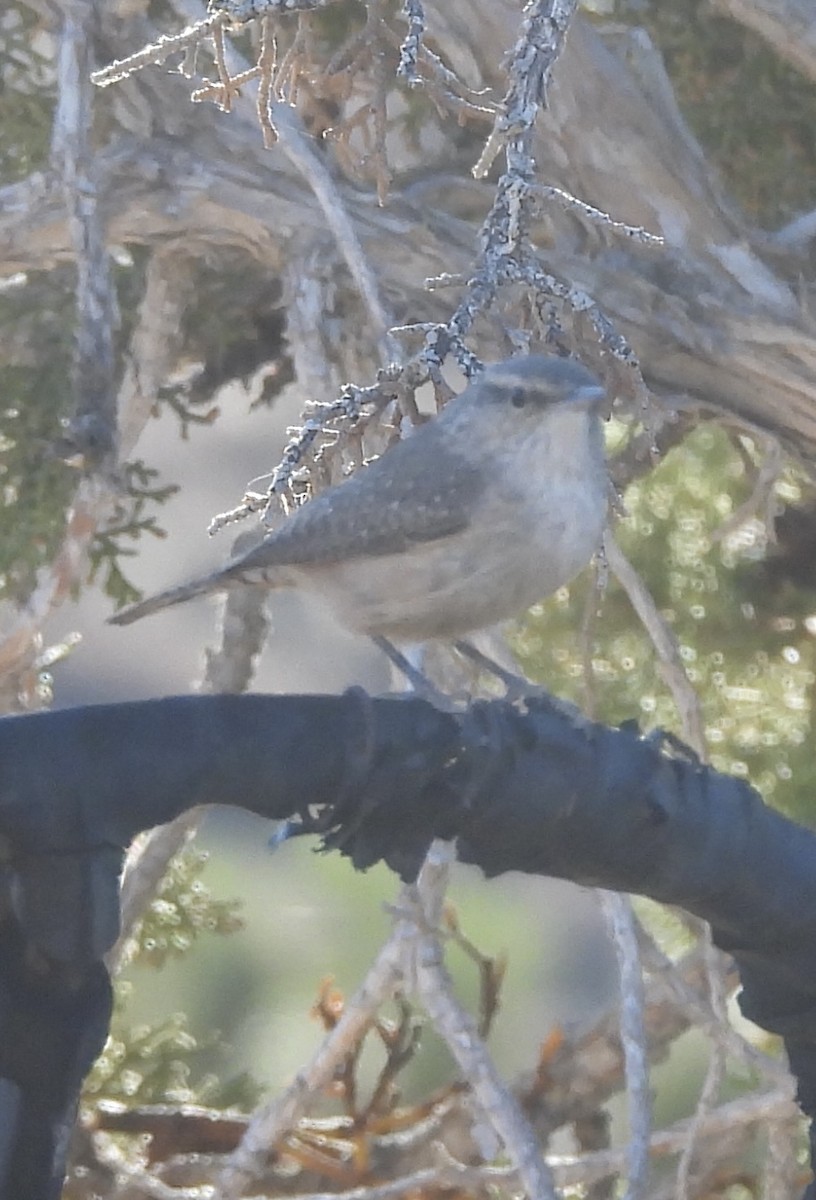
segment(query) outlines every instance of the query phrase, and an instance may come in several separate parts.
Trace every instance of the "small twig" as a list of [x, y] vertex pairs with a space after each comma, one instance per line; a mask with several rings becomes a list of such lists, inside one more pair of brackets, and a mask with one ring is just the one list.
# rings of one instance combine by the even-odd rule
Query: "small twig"
[[142, 1200], [215, 1200], [213, 1189], [197, 1187], [178, 1187], [165, 1183], [143, 1167], [134, 1165], [133, 1153], [127, 1153], [116, 1143], [116, 1139], [106, 1139], [104, 1151], [99, 1154], [99, 1160], [104, 1169], [117, 1179], [117, 1192], [121, 1195], [127, 1192], [132, 1196], [137, 1196]]
[[138, 71], [149, 65], [160, 65], [172, 54], [185, 50], [199, 43], [206, 37], [230, 19], [224, 12], [214, 12], [202, 20], [187, 27], [178, 34], [163, 36], [124, 59], [116, 60], [91, 74], [91, 82], [99, 87], [106, 87], [123, 80]]
[[555, 1182], [550, 1169], [545, 1162], [533, 1131], [525, 1118], [517, 1099], [504, 1083], [478, 1034], [475, 1023], [456, 998], [452, 980], [445, 966], [439, 937], [435, 932], [421, 931], [417, 951], [417, 983], [420, 996], [437, 1032], [443, 1037], [490, 1123], [502, 1140], [506, 1154], [517, 1170], [520, 1182], [529, 1200], [556, 1200]]
[[808, 243], [816, 237], [816, 208], [800, 215], [774, 233], [767, 236], [769, 242], [778, 249], [793, 253], [804, 254], [806, 250]]
[[723, 541], [748, 521], [758, 516], [769, 535], [769, 541], [773, 536], [773, 505], [776, 485], [785, 466], [785, 457], [780, 443], [776, 438], [766, 435], [761, 439], [764, 443], [762, 459], [757, 470], [750, 496], [711, 534], [711, 543], [717, 543]]
[[615, 892], [599, 891], [601, 907], [613, 937], [618, 962], [621, 1004], [621, 1040], [623, 1045], [629, 1112], [630, 1135], [627, 1147], [627, 1181], [626, 1200], [638, 1200], [645, 1195], [649, 1179], [649, 1156], [652, 1110], [644, 1017], [644, 993], [635, 920], [630, 899]]
[[[208, 81], [192, 92], [190, 97], [191, 103], [200, 103], [211, 99], [224, 111], [229, 111], [229, 107], [225, 103], [225, 90], [222, 81]], [[229, 102], [230, 105], [233, 97], [239, 95], [242, 86], [258, 77], [260, 73], [258, 67], [253, 67], [234, 76], [230, 77]]]
[[269, 149], [278, 139], [278, 134], [271, 121], [270, 112], [273, 96], [274, 79], [277, 57], [277, 46], [271, 21], [265, 16], [261, 22], [261, 38], [260, 51], [257, 63], [260, 79], [257, 98], [257, 116], [263, 134], [264, 148]]
[[[467, 1166], [455, 1161], [441, 1143], [435, 1147], [439, 1163], [379, 1185], [367, 1185], [343, 1191], [293, 1193], [288, 1200], [398, 1200], [407, 1195], [420, 1195], [447, 1188], [456, 1193], [490, 1193], [494, 1188], [503, 1191], [518, 1180], [518, 1170], [513, 1166]], [[740, 1126], [769, 1124], [773, 1127], [784, 1121], [796, 1124], [797, 1110], [789, 1092], [779, 1090], [746, 1097], [721, 1106], [705, 1122], [704, 1135], [708, 1140]], [[625, 1151], [616, 1147], [579, 1156], [559, 1155], [550, 1158], [554, 1179], [561, 1188], [585, 1187], [622, 1173], [625, 1168]], [[663, 1159], [680, 1152], [688, 1136], [688, 1121], [681, 1121], [652, 1135], [650, 1150], [652, 1157]], [[148, 1177], [142, 1170], [126, 1176], [141, 1186]], [[186, 1200], [186, 1192], [161, 1192], [162, 1200], [178, 1196]]]
[[422, 80], [418, 73], [418, 61], [425, 29], [425, 14], [421, 0], [403, 0], [402, 12], [408, 22], [408, 29], [400, 47], [400, 59], [396, 74], [405, 79], [411, 88], [421, 86]]
[[593, 650], [595, 631], [601, 600], [607, 586], [608, 574], [608, 566], [602, 546], [593, 560], [591, 575], [584, 606], [579, 635], [579, 646], [582, 663], [583, 695], [583, 710], [590, 719], [596, 719], [597, 699], [593, 661]]
[[[386, 145], [388, 128], [387, 107], [388, 94], [392, 79], [391, 70], [383, 53], [373, 55], [369, 70], [369, 78], [374, 88], [371, 102], [367, 107], [371, 118], [370, 123], [363, 128], [363, 134], [371, 148], [361, 161], [362, 168], [372, 165], [379, 205], [384, 206], [387, 202], [392, 176], [389, 165]], [[369, 7], [368, 19], [376, 31], [377, 40], [381, 41], [386, 25], [381, 15], [375, 15], [374, 7]]]
[[262, 1175], [270, 1150], [284, 1134], [295, 1126], [310, 1099], [331, 1082], [336, 1068], [373, 1022], [377, 1010], [401, 986], [403, 978], [404, 943], [415, 936], [411, 922], [398, 920], [360, 987], [346, 1006], [336, 1026], [326, 1036], [311, 1061], [298, 1072], [291, 1084], [274, 1100], [257, 1108], [238, 1147], [228, 1160], [216, 1183], [216, 1194], [223, 1200], [237, 1200], [249, 1183]]
[[268, 492], [263, 493], [250, 491], [245, 492], [241, 502], [232, 508], [216, 514], [210, 521], [207, 532], [210, 536], [214, 536], [228, 526], [242, 521], [253, 514], [270, 511], [272, 497], [277, 494], [270, 488]]
[[382, 301], [376, 276], [365, 255], [353, 224], [343, 202], [336, 184], [325, 164], [314, 150], [304, 134], [299, 117], [291, 107], [270, 99], [268, 117], [278, 133], [281, 148], [308, 184], [321, 207], [345, 262], [367, 308], [374, 332], [378, 340], [383, 358], [387, 362], [398, 357], [399, 350], [388, 332], [392, 320]]
[[[726, 1056], [721, 1038], [714, 1038], [712, 1042], [706, 1075], [691, 1123], [688, 1140], [678, 1164], [675, 1186], [675, 1200], [689, 1200], [691, 1182], [691, 1169], [698, 1151], [701, 1130], [708, 1115], [714, 1110], [726, 1072]], [[711, 1009], [720, 1028], [726, 1026], [728, 1021], [722, 975], [720, 954], [714, 946], [710, 926], [702, 922], [701, 935], [705, 951], [706, 972]]]
[[490, 89], [473, 89], [458, 77], [427, 45], [423, 44], [419, 70], [425, 77], [434, 80], [444, 87], [451, 97], [463, 101], [470, 111], [484, 116], [495, 117], [497, 112], [497, 105], [493, 102], [485, 102], [484, 97], [489, 94]]
[[588, 204], [560, 188], [550, 185], [534, 184], [530, 186], [530, 195], [541, 201], [553, 200], [566, 211], [575, 211], [594, 223], [602, 225], [632, 240], [652, 245], [664, 245], [665, 239], [648, 231], [643, 227], [630, 225], [613, 219], [609, 214]]
[[[425, 289], [429, 291], [456, 286], [464, 286], [467, 282], [467, 275], [460, 273], [449, 273], [445, 272], [437, 276], [427, 277], [424, 282]], [[433, 328], [430, 323], [399, 326], [394, 327], [391, 332], [397, 332], [417, 329], [422, 330]]]
[[245, 23], [255, 18], [273, 15], [280, 16], [313, 11], [329, 6], [340, 0], [210, 0], [209, 7], [232, 22]]
[[720, 1044], [725, 1052], [744, 1065], [749, 1071], [757, 1073], [776, 1088], [792, 1083], [791, 1077], [782, 1061], [756, 1048], [736, 1031], [727, 1019], [723, 1020], [721, 1009], [715, 1012], [711, 1004], [711, 987], [708, 1001], [684, 979], [676, 963], [671, 960], [638, 920], [637, 933], [641, 959], [648, 974], [663, 987], [674, 1005], [686, 1015], [689, 1024], [703, 1032], [709, 1039]]
[[272, 518], [274, 500], [289, 488], [293, 474], [301, 467], [313, 451], [318, 438], [325, 433], [328, 425], [342, 421], [353, 424], [360, 420], [365, 406], [384, 402], [388, 397], [385, 389], [388, 381], [398, 379], [402, 373], [399, 369], [386, 369], [380, 372], [380, 382], [365, 388], [347, 384], [336, 401], [311, 404], [309, 411], [319, 414], [307, 418], [285, 447], [280, 462], [271, 474], [271, 481], [264, 493], [248, 492], [241, 504], [234, 508], [216, 515], [209, 524], [208, 531], [211, 535], [255, 512], [263, 512], [267, 520]]
[[779, 1118], [769, 1121], [767, 1127], [767, 1143], [761, 1193], [762, 1200], [786, 1200], [797, 1193], [796, 1178], [799, 1172], [799, 1165], [797, 1161], [797, 1146], [801, 1121], [789, 1118]]
[[499, 1009], [500, 992], [507, 968], [507, 956], [503, 953], [497, 956], [489, 956], [483, 953], [465, 934], [459, 922], [457, 913], [453, 905], [448, 903], [444, 906], [443, 913], [444, 934], [455, 945], [475, 964], [479, 973], [480, 993], [478, 1034], [484, 1041], [488, 1038]]
[[105, 957], [106, 964], [111, 974], [115, 974], [123, 964], [125, 950], [137, 924], [156, 895], [171, 861], [195, 835], [205, 810], [201, 808], [192, 808], [171, 822], [161, 826], [136, 839], [129, 849], [120, 890], [120, 931], [116, 942]]
[[[428, 85], [429, 94], [441, 113], [445, 107], [453, 110], [460, 119], [470, 116], [492, 120], [498, 111], [496, 103], [483, 99], [489, 94], [490, 89], [473, 89], [458, 77], [426, 44], [422, 42], [416, 66], [419, 85]], [[401, 54], [403, 43], [386, 25], [382, 30], [382, 35], [388, 43], [395, 46]]]
[[226, 63], [223, 25], [218, 25], [213, 28], [212, 39], [215, 63], [219, 81], [222, 88], [222, 97], [221, 106], [225, 112], [229, 112], [231, 108], [232, 92], [230, 74]]
[[[525, 6], [521, 33], [515, 45], [508, 69], [510, 84], [491, 132], [480, 157], [471, 171], [476, 179], [485, 176], [504, 145], [508, 144], [508, 166], [514, 167], [512, 141], [529, 135], [539, 107], [546, 107], [548, 86], [552, 70], [563, 48], [566, 33], [577, 6], [577, 0], [533, 0]], [[518, 145], [517, 150], [524, 154], [524, 148]]]
[[622, 552], [611, 532], [607, 530], [604, 539], [605, 550], [611, 569], [619, 581], [652, 641], [662, 665], [662, 673], [672, 693], [680, 717], [683, 737], [702, 759], [705, 755], [706, 747], [703, 716], [699, 699], [686, 674], [674, 634], [659, 612], [641, 577]]
[[[721, 1134], [731, 1133], [740, 1126], [761, 1125], [771, 1120], [793, 1117], [796, 1111], [793, 1099], [793, 1083], [790, 1087], [752, 1095], [721, 1105], [704, 1120], [701, 1129], [702, 1137], [707, 1141]], [[555, 1163], [559, 1184], [571, 1181], [590, 1183], [620, 1172], [624, 1166], [624, 1150], [610, 1150], [587, 1155], [582, 1160], [564, 1165], [561, 1169]], [[687, 1143], [692, 1122], [686, 1118], [651, 1135], [650, 1152], [653, 1157], [662, 1158], [681, 1152]]]
[[[583, 290], [543, 270], [531, 257], [521, 265], [511, 264], [511, 277], [526, 283], [543, 296], [554, 297], [570, 306], [573, 312], [585, 315], [592, 325], [603, 349], [632, 370], [636, 380], [641, 379], [639, 358], [626, 338], [617, 330], [592, 296]], [[648, 403], [648, 395], [644, 385], [642, 390], [645, 397], [644, 404]]]

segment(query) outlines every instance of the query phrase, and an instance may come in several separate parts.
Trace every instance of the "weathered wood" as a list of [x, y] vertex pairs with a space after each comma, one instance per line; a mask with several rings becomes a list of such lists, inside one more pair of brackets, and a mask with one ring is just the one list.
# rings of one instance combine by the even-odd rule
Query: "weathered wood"
[[[642, 31], [603, 31], [579, 18], [555, 72], [549, 111], [539, 123], [537, 154], [541, 181], [562, 186], [621, 220], [638, 223], [667, 237], [666, 249], [637, 246], [554, 208], [538, 230], [545, 269], [586, 289], [630, 340], [656, 393], [670, 403], [694, 401], [724, 409], [779, 436], [807, 463], [816, 462], [816, 327], [795, 289], [801, 264], [784, 258], [731, 207], [677, 109], [659, 58]], [[263, 150], [252, 101], [242, 97], [228, 116], [187, 102], [189, 83], [153, 66], [101, 95], [110, 132], [98, 158], [100, 189], [112, 242], [149, 243], [177, 239], [216, 254], [221, 246], [241, 247], [271, 272], [297, 276], [299, 261], [307, 272], [317, 247], [329, 276], [346, 277], [322, 211], [281, 149]], [[475, 255], [477, 230], [489, 204], [492, 188], [469, 177], [479, 144], [462, 151], [453, 146], [454, 123], [429, 116], [422, 159], [406, 144], [396, 143], [396, 169], [390, 204], [381, 209], [372, 196], [338, 178], [337, 187], [396, 320], [440, 320], [455, 302], [456, 290], [424, 292], [423, 279], [444, 271], [467, 271]], [[497, 0], [453, 0], [428, 15], [436, 46], [472, 85], [500, 84], [498, 47], [511, 45], [518, 19], [517, 5]], [[0, 253], [8, 271], [46, 266], [72, 254], [62, 197], [41, 177], [0, 190]], [[355, 369], [376, 351], [352, 296], [346, 305], [347, 345]], [[134, 49], [118, 22], [116, 42], [103, 14], [102, 43], [113, 58]], [[341, 355], [346, 338], [334, 334], [331, 345]], [[489, 333], [480, 352], [490, 355]]]

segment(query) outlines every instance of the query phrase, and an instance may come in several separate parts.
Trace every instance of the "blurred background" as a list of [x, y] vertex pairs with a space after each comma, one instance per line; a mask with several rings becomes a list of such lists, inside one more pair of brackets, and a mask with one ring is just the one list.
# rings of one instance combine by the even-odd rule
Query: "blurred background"
[[[650, 440], [626, 364], [599, 349], [597, 329], [556, 296], [537, 306], [521, 290], [503, 297], [475, 329], [472, 348], [488, 360], [529, 345], [578, 354], [605, 372], [619, 402], [607, 431], [609, 454], [623, 471], [617, 533], [676, 638], [687, 676], [699, 696], [713, 766], [751, 780], [767, 800], [803, 821], [814, 820], [813, 685], [816, 678], [816, 411], [813, 214], [816, 209], [816, 70], [804, 39], [764, 36], [705, 0], [599, 0], [582, 5], [536, 136], [541, 177], [667, 237], [659, 255], [555, 208], [530, 226], [546, 268], [590, 291], [636, 350], [656, 409], [671, 427], [658, 455], [633, 453]], [[146, 426], [114, 489], [118, 521], [93, 531], [84, 547], [95, 567], [68, 580], [75, 597], [54, 608], [6, 696], [8, 707], [104, 703], [190, 692], [202, 677], [203, 649], [217, 640], [217, 604], [199, 600], [123, 629], [105, 624], [119, 602], [181, 581], [228, 559], [235, 526], [209, 538], [212, 516], [238, 505], [249, 483], [273, 471], [306, 400], [332, 400], [345, 380], [367, 386], [381, 357], [369, 320], [314, 198], [284, 153], [264, 151], [252, 103], [236, 100], [232, 114], [189, 101], [190, 81], [154, 67], [96, 96], [90, 142], [108, 193], [117, 381], [136, 363], [147, 372], [158, 356], [139, 358], [138, 336], [151, 337], [170, 365], [139, 400]], [[327, 978], [351, 993], [385, 936], [398, 885], [383, 868], [360, 875], [307, 839], [271, 849], [269, 825], [236, 812], [213, 812], [149, 914], [138, 958], [120, 981], [116, 1030], [90, 1088], [136, 1099], [230, 1097], [228, 1081], [246, 1071], [262, 1089], [284, 1084], [322, 1037], [312, 1006]], [[76, 272], [62, 195], [51, 179], [61, 4], [9, 0], [0, 16], [0, 389], [0, 609], [4, 631], [25, 617], [54, 564], [81, 483], [61, 443], [84, 398], [84, 379], [73, 380]], [[315, 17], [295, 43], [294, 25], [279, 34], [311, 149], [331, 159], [334, 178], [358, 224], [396, 321], [447, 320], [456, 302], [448, 290], [424, 291], [424, 277], [442, 270], [469, 272], [496, 183], [471, 178], [492, 122], [441, 88], [431, 98], [397, 80], [399, 6], [384, 6], [398, 36], [383, 53], [393, 79], [383, 104], [388, 162], [362, 143], [361, 122], [376, 109], [364, 55], [350, 74], [337, 55], [365, 27], [365, 5], [345, 0]], [[533, 1068], [540, 1045], [559, 1029], [578, 1033], [616, 1002], [616, 964], [592, 894], [567, 885], [513, 875], [492, 882], [456, 867], [451, 894], [463, 930], [484, 955], [508, 958], [491, 1045], [504, 1072]], [[589, 573], [532, 611], [510, 638], [526, 673], [606, 721], [683, 731], [652, 644], [614, 580], [593, 595]], [[272, 629], [252, 685], [257, 691], [339, 691], [355, 682], [377, 693], [391, 687], [385, 661], [364, 641], [339, 632], [296, 595], [272, 598]], [[503, 53], [516, 36], [520, 5], [495, 1], [478, 9], [452, 1], [432, 8], [429, 38], [479, 97], [504, 95]], [[87, 41], [106, 62], [204, 13], [188, 0], [111, 0]], [[688, 1033], [654, 1075], [664, 1119], [692, 1110], [706, 1053], [700, 1035]], [[402, 1082], [417, 1096], [449, 1076], [448, 1061], [431, 1035]], [[464, 952], [451, 951], [459, 992], [477, 1004], [477, 968]], [[647, 914], [674, 951], [688, 944], [671, 920]], [[41, 662], [42, 648], [74, 645], [62, 661]], [[231, 1094], [249, 1103], [246, 1081]]]

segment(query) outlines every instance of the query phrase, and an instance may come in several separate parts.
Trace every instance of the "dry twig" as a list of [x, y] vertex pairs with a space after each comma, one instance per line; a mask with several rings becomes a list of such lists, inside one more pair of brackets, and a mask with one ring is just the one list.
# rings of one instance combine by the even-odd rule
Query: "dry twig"
[[686, 674], [675, 637], [661, 615], [638, 573], [622, 552], [611, 532], [607, 530], [604, 541], [606, 553], [610, 567], [627, 594], [634, 609], [651, 639], [659, 658], [663, 675], [671, 691], [680, 716], [684, 740], [701, 758], [705, 757], [706, 742], [700, 701]]
[[624, 1050], [629, 1120], [629, 1139], [627, 1147], [627, 1200], [643, 1200], [649, 1181], [649, 1154], [652, 1117], [652, 1102], [649, 1081], [649, 1069], [644, 1021], [644, 995], [635, 919], [630, 898], [615, 893], [600, 891], [601, 908], [613, 938], [618, 962], [621, 1012], [621, 1038]]

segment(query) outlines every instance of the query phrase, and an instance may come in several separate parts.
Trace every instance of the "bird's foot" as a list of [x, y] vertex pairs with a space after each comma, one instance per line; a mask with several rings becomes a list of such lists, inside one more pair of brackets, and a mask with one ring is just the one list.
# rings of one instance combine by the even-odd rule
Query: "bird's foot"
[[506, 690], [506, 699], [511, 702], [521, 700], [541, 692], [541, 688], [521, 675], [507, 669], [479, 650], [469, 642], [462, 640], [457, 640], [453, 644], [456, 651], [479, 669], [493, 676], [501, 682]]
[[453, 699], [441, 691], [399, 650], [386, 637], [375, 635], [371, 639], [385, 654], [393, 665], [405, 676], [415, 694], [433, 704], [444, 711], [452, 711], [455, 706]]

